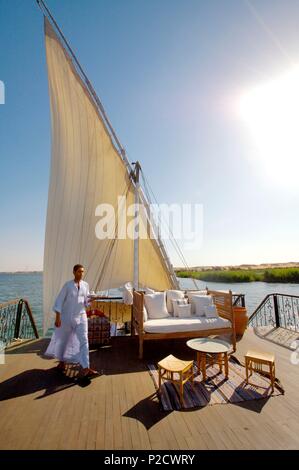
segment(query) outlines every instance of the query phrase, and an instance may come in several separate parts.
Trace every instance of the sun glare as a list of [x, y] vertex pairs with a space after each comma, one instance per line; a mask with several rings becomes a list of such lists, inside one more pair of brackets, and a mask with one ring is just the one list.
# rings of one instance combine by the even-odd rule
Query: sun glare
[[245, 123], [255, 147], [251, 157], [256, 159], [258, 169], [268, 181], [284, 187], [294, 187], [294, 184], [298, 184], [299, 158], [299, 66], [277, 78], [253, 88], [242, 95], [239, 104], [240, 117]]

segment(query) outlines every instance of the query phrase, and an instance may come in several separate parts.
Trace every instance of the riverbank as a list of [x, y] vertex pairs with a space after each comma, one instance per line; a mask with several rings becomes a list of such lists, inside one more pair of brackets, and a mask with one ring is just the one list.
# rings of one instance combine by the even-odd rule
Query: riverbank
[[211, 270], [213, 269], [203, 270], [194, 269], [188, 270], [176, 270], [176, 275], [181, 278], [191, 278], [205, 281], [229, 283], [242, 282], [254, 282], [259, 281], [269, 283], [299, 283], [299, 267], [282, 267], [278, 268], [258, 269], [257, 268], [253, 269], [248, 268], [244, 269], [219, 269]]

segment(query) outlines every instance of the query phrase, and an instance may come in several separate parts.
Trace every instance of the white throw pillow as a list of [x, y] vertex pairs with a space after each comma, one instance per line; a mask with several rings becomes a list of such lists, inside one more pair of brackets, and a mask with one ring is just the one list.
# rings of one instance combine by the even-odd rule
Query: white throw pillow
[[149, 319], [158, 319], [167, 318], [170, 316], [167, 310], [166, 305], [166, 293], [164, 292], [155, 292], [157, 293], [149, 294], [145, 294], [144, 297], [145, 305]]
[[166, 291], [166, 301], [167, 309], [170, 314], [173, 314], [174, 310], [172, 301], [175, 299], [184, 299], [184, 291], [176, 290], [170, 290]]
[[213, 304], [213, 300], [211, 296], [209, 295], [194, 295], [192, 298], [192, 304], [194, 305], [195, 309], [195, 315], [198, 316], [204, 316], [205, 314], [205, 306], [208, 306]]
[[[148, 314], [144, 303], [143, 312], [143, 320], [145, 323], [148, 319]], [[146, 287], [143, 289], [142, 289], [145, 293], [146, 294], [151, 294], [156, 292], [156, 291], [150, 288]]]
[[217, 310], [216, 305], [208, 305], [204, 307], [205, 315], [208, 318], [219, 318], [219, 315]]
[[179, 319], [180, 318], [190, 318], [191, 316], [191, 304], [187, 304], [183, 305], [177, 305], [177, 310]]
[[194, 315], [195, 313], [195, 305], [193, 301], [192, 300], [195, 295], [207, 296], [207, 290], [195, 290], [193, 291], [186, 291], [186, 294], [188, 298], [189, 302], [191, 305], [191, 310]]
[[188, 305], [187, 299], [183, 298], [181, 299], [176, 299], [172, 300], [173, 308], [173, 315], [174, 317], [178, 317], [178, 313], [177, 309], [178, 305]]

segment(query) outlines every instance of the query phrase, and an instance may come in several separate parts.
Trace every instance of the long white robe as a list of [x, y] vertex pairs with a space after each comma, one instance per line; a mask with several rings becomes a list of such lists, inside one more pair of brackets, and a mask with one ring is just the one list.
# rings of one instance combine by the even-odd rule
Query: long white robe
[[80, 281], [79, 288], [73, 279], [65, 283], [57, 297], [52, 310], [61, 314], [61, 326], [55, 329], [45, 354], [47, 356], [55, 357], [61, 361], [72, 363], [78, 363], [84, 368], [89, 367], [88, 323], [87, 319], [86, 310], [88, 303], [89, 285], [84, 281]]

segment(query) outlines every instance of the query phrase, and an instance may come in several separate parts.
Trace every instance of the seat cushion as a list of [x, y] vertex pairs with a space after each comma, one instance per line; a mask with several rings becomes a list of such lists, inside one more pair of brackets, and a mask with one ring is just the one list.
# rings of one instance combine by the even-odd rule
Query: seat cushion
[[181, 319], [170, 316], [169, 318], [159, 319], [153, 320], [149, 320], [144, 323], [144, 331], [147, 333], [167, 333], [184, 332], [206, 330], [222, 328], [231, 328], [231, 322], [228, 320], [220, 317], [216, 318], [196, 317], [191, 318], [187, 318]]

